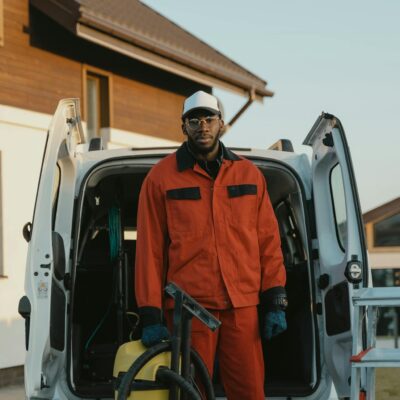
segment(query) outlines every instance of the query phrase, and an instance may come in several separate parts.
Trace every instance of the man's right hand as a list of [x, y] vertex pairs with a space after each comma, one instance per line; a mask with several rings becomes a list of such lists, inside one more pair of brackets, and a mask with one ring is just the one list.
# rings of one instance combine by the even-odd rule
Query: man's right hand
[[142, 333], [141, 341], [145, 347], [151, 347], [161, 342], [161, 341], [169, 339], [170, 335], [168, 330], [164, 325], [160, 324], [153, 324], [155, 325], [150, 325], [143, 328]]

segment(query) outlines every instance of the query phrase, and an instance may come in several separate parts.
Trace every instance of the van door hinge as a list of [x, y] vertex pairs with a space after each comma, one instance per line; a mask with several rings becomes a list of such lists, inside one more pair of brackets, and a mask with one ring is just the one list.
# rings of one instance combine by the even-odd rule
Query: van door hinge
[[325, 146], [330, 147], [334, 147], [334, 143], [332, 135], [332, 133], [331, 132], [326, 134], [324, 139], [322, 141]]
[[316, 303], [315, 306], [315, 311], [318, 315], [322, 315], [322, 303]]
[[330, 278], [328, 274], [323, 274], [319, 277], [318, 282], [318, 287], [321, 289], [325, 289], [329, 286], [330, 280]]
[[314, 203], [312, 199], [308, 200], [307, 199], [306, 205], [307, 203], [307, 211], [308, 217], [310, 224], [309, 223], [310, 229], [311, 239], [316, 239], [317, 237], [316, 227], [315, 212]]
[[27, 242], [29, 243], [31, 239], [32, 233], [32, 229], [33, 227], [31, 222], [27, 222], [23, 227], [23, 236], [26, 241]]
[[66, 119], [66, 123], [72, 127], [76, 126], [81, 120], [82, 119], [78, 116], [74, 118], [72, 117], [67, 117]]
[[41, 389], [47, 388], [51, 388], [49, 387], [51, 386], [47, 385], [47, 380], [46, 376], [42, 374], [41, 377]]

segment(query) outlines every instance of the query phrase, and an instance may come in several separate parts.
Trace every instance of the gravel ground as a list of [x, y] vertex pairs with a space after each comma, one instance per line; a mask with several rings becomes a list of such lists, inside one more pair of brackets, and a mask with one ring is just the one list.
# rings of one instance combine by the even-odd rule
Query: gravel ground
[[382, 368], [376, 370], [376, 400], [400, 400], [400, 373], [398, 368]]
[[8, 386], [0, 388], [0, 399], [3, 400], [23, 400], [25, 399], [25, 395], [24, 386], [22, 385], [17, 385], [13, 386]]
[[[376, 380], [376, 400], [400, 400], [400, 387], [399, 370], [394, 368], [390, 369], [377, 369]], [[25, 396], [24, 387], [21, 385], [17, 386], [11, 386], [0, 388], [0, 400], [24, 400]], [[335, 392], [332, 390], [331, 399], [335, 399]]]

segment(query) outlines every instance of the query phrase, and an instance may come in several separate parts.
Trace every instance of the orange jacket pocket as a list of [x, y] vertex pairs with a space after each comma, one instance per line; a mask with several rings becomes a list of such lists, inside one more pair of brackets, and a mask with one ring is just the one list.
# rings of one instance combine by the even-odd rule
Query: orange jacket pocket
[[170, 235], [182, 233], [192, 235], [196, 235], [202, 233], [204, 225], [204, 213], [202, 213], [200, 187], [187, 187], [183, 188], [177, 188], [166, 190], [167, 206], [167, 215]]
[[245, 226], [255, 226], [256, 221], [257, 199], [257, 184], [242, 184], [240, 185], [233, 185], [227, 186], [228, 196], [230, 199], [230, 203], [232, 215], [232, 221], [235, 223], [239, 223]]

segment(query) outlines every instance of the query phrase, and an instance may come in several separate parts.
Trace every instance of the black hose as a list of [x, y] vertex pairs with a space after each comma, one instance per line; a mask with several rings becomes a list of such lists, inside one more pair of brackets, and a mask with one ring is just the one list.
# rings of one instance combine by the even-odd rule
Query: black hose
[[145, 364], [153, 358], [162, 352], [169, 351], [170, 347], [170, 342], [162, 342], [150, 348], [138, 357], [135, 361], [126, 372], [123, 377], [118, 391], [118, 395], [117, 400], [126, 400], [130, 393], [130, 386], [135, 377]]
[[201, 357], [197, 351], [192, 348], [191, 351], [191, 359], [195, 368], [195, 370], [199, 377], [200, 382], [203, 384], [205, 392], [206, 398], [208, 400], [215, 400], [215, 395], [211, 377], [210, 378], [209, 372]]
[[[146, 363], [159, 354], [171, 350], [171, 342], [161, 342], [150, 348], [138, 357], [126, 372], [121, 381], [118, 391], [117, 400], [125, 400], [129, 397], [131, 384], [135, 377]], [[208, 370], [200, 356], [194, 349], [191, 349], [191, 357], [194, 365], [199, 375], [200, 380], [204, 387], [207, 400], [214, 400], [215, 398], [214, 391]]]
[[156, 379], [168, 384], [172, 382], [178, 385], [181, 390], [189, 396], [190, 400], [202, 400], [200, 395], [194, 387], [186, 380], [180, 375], [174, 371], [164, 367], [160, 367], [156, 373]]

